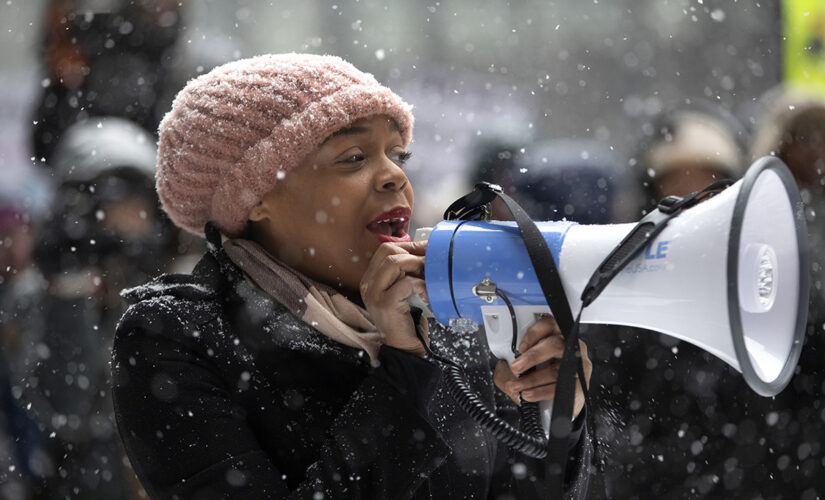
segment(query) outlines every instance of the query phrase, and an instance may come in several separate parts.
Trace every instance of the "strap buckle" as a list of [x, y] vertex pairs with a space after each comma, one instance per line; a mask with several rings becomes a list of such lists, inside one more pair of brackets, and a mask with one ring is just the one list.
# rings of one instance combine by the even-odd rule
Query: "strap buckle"
[[688, 197], [683, 197], [675, 196], [671, 195], [666, 197], [659, 201], [657, 208], [661, 212], [667, 214], [672, 214], [680, 210], [684, 205]]
[[500, 185], [484, 182], [476, 184], [473, 191], [455, 201], [448, 207], [443, 216], [444, 220], [479, 220], [486, 221], [491, 219], [492, 212], [490, 208], [490, 205], [498, 195], [504, 193]]

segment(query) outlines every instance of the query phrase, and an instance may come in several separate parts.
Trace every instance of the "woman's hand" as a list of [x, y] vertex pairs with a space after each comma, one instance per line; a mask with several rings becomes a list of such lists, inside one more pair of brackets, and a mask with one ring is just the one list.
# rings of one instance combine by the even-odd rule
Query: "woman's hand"
[[[559, 362], [563, 354], [565, 342], [560, 330], [554, 318], [547, 316], [529, 327], [518, 348], [522, 354], [509, 367], [505, 361], [500, 361], [495, 367], [494, 380], [496, 386], [504, 392], [517, 403], [519, 402], [519, 392], [524, 400], [531, 402], [554, 399], [556, 384], [558, 378]], [[588, 388], [592, 371], [592, 363], [589, 358], [586, 344], [579, 340], [584, 371]], [[584, 395], [577, 375], [574, 409], [574, 417], [578, 416], [584, 405]], [[516, 376], [548, 360], [550, 363], [521, 378]]]
[[384, 344], [418, 355], [425, 355], [425, 350], [416, 335], [416, 327], [410, 314], [410, 306], [407, 299], [412, 293], [418, 293], [426, 301], [426, 290], [424, 282], [424, 257], [427, 241], [419, 242], [383, 243], [374, 254], [360, 283], [360, 291], [363, 302], [377, 328], [384, 336]]

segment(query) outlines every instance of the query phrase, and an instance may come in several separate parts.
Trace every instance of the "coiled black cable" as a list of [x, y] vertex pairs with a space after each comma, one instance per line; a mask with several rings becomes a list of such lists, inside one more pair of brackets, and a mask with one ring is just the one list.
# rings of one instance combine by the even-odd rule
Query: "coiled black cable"
[[456, 365], [450, 364], [446, 366], [446, 382], [448, 390], [462, 408], [481, 426], [499, 440], [514, 449], [529, 456], [540, 459], [547, 456], [547, 440], [540, 422], [537, 403], [522, 402], [518, 409], [520, 418], [520, 425], [525, 431], [517, 429], [488, 409], [475, 392], [471, 389], [465, 379], [461, 368]]
[[[463, 409], [480, 425], [497, 439], [513, 449], [531, 457], [541, 459], [546, 457], [548, 452], [548, 442], [540, 420], [538, 403], [521, 400], [518, 409], [520, 430], [514, 427], [490, 410], [471, 388], [464, 375], [462, 367], [453, 361], [433, 353], [416, 328], [416, 334], [429, 356], [443, 364], [446, 372], [446, 384], [449, 392], [459, 405]], [[496, 294], [501, 297], [508, 307], [512, 322], [512, 349], [515, 356], [521, 356], [516, 347], [517, 335], [517, 322], [513, 305], [502, 291], [497, 290]]]

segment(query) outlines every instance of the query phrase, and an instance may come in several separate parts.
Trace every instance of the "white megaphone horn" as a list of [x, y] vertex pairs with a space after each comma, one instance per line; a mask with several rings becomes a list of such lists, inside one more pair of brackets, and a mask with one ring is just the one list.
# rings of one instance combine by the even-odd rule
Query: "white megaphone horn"
[[[581, 323], [626, 325], [656, 331], [684, 340], [708, 351], [741, 372], [751, 389], [764, 396], [776, 395], [789, 383], [799, 358], [807, 315], [809, 256], [803, 207], [796, 184], [787, 168], [778, 158], [766, 157], [755, 162], [742, 179], [709, 200], [679, 214], [606, 287], [598, 298], [582, 312]], [[513, 222], [486, 221], [442, 221], [430, 231], [424, 273], [431, 312], [440, 323], [457, 327], [483, 323], [489, 346], [495, 356], [512, 362], [512, 322], [509, 307], [497, 294], [478, 294], [479, 287], [491, 283], [511, 301], [517, 319], [518, 341], [538, 316], [550, 313], [518, 229]], [[636, 224], [584, 225], [564, 221], [536, 223], [552, 251], [572, 312], [580, 311], [582, 291], [596, 268]]]

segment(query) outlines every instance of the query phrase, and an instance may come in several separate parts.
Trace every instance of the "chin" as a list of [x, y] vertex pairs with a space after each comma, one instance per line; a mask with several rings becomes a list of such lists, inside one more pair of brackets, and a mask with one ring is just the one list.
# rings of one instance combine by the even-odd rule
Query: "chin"
[[[361, 257], [358, 262], [341, 263], [345, 265], [336, 265], [330, 271], [336, 273], [329, 281], [335, 288], [342, 289], [347, 289], [356, 291], [360, 290], [360, 284], [362, 279], [366, 272], [370, 259]], [[336, 271], [344, 271], [342, 272], [334, 272]]]

